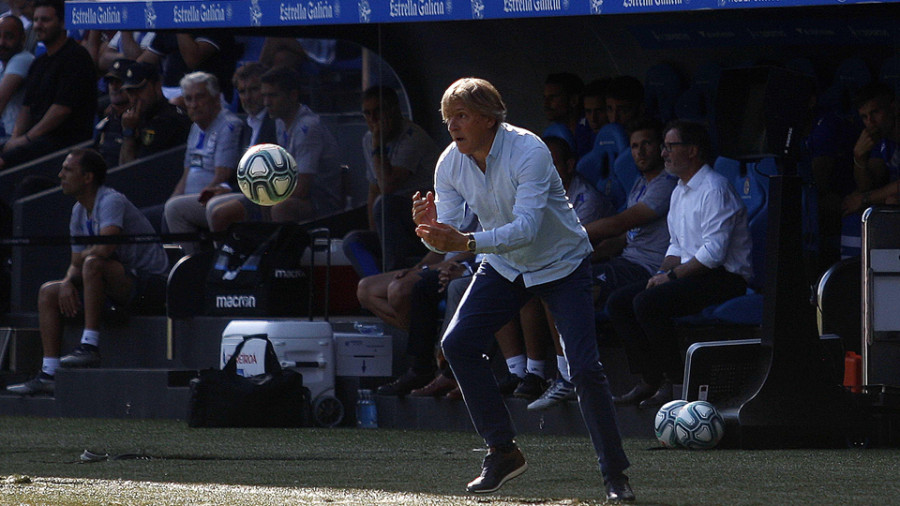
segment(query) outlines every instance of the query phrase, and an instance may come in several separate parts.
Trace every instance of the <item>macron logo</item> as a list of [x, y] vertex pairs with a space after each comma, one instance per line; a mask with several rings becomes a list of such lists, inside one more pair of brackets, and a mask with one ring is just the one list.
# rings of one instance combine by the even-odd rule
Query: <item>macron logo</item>
[[251, 295], [225, 295], [223, 296], [216, 296], [216, 308], [256, 308], [256, 298]]

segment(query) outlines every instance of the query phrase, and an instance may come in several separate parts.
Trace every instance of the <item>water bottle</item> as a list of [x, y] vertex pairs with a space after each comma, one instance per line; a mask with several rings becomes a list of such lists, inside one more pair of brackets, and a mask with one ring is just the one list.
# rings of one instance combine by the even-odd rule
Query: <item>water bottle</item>
[[359, 389], [356, 408], [357, 424], [358, 428], [377, 428], [377, 409], [373, 395], [372, 390], [366, 389]]

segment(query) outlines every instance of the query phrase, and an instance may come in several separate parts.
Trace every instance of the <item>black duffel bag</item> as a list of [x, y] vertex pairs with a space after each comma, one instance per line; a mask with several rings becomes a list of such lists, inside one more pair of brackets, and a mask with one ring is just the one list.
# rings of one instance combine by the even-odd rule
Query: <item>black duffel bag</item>
[[[188, 423], [189, 427], [300, 427], [311, 426], [310, 390], [303, 385], [302, 374], [293, 370], [281, 368], [273, 346], [266, 334], [247, 335], [238, 345], [222, 370], [208, 369], [200, 372], [199, 377], [191, 380], [190, 410]], [[262, 339], [266, 341], [265, 362], [265, 373], [250, 377], [243, 377], [237, 373], [237, 360], [244, 346], [251, 339]]]

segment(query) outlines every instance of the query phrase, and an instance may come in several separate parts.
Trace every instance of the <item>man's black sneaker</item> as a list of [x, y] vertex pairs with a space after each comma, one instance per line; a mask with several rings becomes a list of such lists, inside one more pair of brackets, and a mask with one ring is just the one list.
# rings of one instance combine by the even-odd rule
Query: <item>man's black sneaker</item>
[[507, 396], [512, 395], [516, 389], [522, 382], [522, 378], [514, 374], [507, 372], [506, 376], [498, 379], [498, 386], [500, 390], [502, 396]]
[[21, 395], [53, 394], [55, 387], [55, 378], [42, 372], [34, 378], [21, 384], [10, 385], [6, 387], [7, 391]]
[[514, 397], [525, 399], [529, 401], [533, 401], [539, 398], [547, 388], [547, 381], [533, 373], [527, 373], [525, 377], [513, 393]]
[[406, 373], [390, 383], [378, 387], [377, 394], [381, 395], [402, 396], [409, 394], [412, 390], [421, 388], [429, 384], [434, 378], [434, 373], [422, 374], [417, 373], [410, 368]]
[[60, 358], [60, 366], [68, 368], [78, 368], [99, 367], [101, 360], [98, 347], [82, 343], [80, 344], [69, 354]]
[[635, 501], [635, 494], [630, 486], [628, 478], [623, 474], [618, 477], [607, 480], [605, 484], [607, 497], [607, 501], [612, 502], [631, 502]]
[[471, 493], [490, 493], [496, 491], [506, 482], [522, 474], [527, 470], [528, 466], [523, 454], [517, 447], [507, 451], [501, 451], [492, 446], [483, 460], [481, 476], [467, 484], [467, 491]]

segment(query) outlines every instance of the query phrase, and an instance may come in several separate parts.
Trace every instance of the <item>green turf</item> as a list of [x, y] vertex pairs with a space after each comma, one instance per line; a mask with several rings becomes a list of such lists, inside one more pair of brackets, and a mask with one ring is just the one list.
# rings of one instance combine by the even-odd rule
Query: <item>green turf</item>
[[[525, 435], [518, 439], [530, 463], [529, 471], [489, 498], [474, 498], [463, 493], [465, 483], [478, 474], [483, 451], [475, 433], [344, 429], [189, 429], [183, 421], [157, 420], [52, 419], [0, 417], [0, 504], [255, 504], [569, 504], [599, 504], [604, 496], [588, 440], [584, 437]], [[654, 440], [628, 439], [625, 446], [633, 465], [629, 474], [640, 504], [892, 504], [900, 494], [896, 468], [900, 450], [879, 449], [749, 451], [741, 450], [688, 451], [659, 449]], [[114, 456], [128, 454], [151, 457], [79, 463], [83, 450]], [[254, 486], [250, 488], [213, 486], [217, 484]]]

